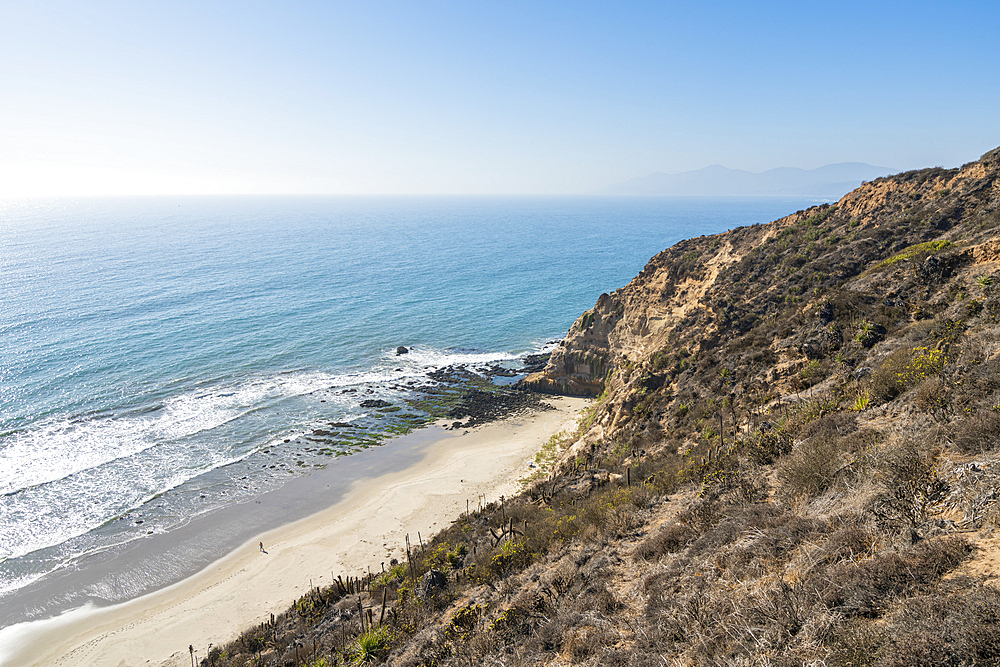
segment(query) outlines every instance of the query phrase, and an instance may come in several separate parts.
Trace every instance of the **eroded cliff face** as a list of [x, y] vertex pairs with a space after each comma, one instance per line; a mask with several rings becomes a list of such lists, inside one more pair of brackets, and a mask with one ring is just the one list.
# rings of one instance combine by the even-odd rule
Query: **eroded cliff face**
[[[725, 393], [735, 402], [752, 393], [790, 394], [810, 384], [802, 374], [817, 363], [831, 365], [835, 357], [863, 364], [861, 352], [852, 348], [862, 307], [896, 298], [898, 307], [881, 306], [886, 322], [868, 322], [875, 332], [934, 309], [932, 292], [919, 283], [938, 284], [957, 268], [995, 260], [998, 251], [995, 235], [1000, 197], [1000, 152], [1000, 148], [959, 169], [932, 168], [881, 178], [857, 188], [834, 205], [824, 205], [797, 212], [769, 224], [735, 229], [722, 234], [685, 240], [655, 256], [631, 283], [601, 298], [575, 322], [543, 371], [530, 375], [523, 384], [542, 392], [603, 397], [587, 441], [622, 437], [622, 428], [636, 429], [635, 416], [654, 422], [680, 397]], [[908, 271], [904, 277], [885, 281], [886, 269]], [[869, 277], [880, 262], [891, 262]], [[894, 255], [910, 252], [895, 263]], [[895, 289], [893, 280], [908, 287]]]
[[[667, 342], [673, 333], [697, 322], [708, 312], [709, 302], [707, 298], [721, 271], [742, 259], [746, 251], [761, 241], [767, 232], [765, 227], [744, 228], [734, 239], [731, 234], [683, 241], [653, 257], [642, 272], [625, 287], [600, 296], [596, 305], [578, 318], [558, 348], [553, 352], [545, 369], [526, 378], [523, 384], [538, 391], [581, 396], [596, 396], [615, 383], [614, 369], [640, 362]], [[718, 332], [717, 322], [708, 321], [700, 333], [710, 342]]]

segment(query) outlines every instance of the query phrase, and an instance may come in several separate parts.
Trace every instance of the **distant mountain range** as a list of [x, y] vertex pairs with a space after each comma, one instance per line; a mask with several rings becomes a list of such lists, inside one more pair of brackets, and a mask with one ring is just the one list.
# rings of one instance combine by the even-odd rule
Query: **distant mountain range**
[[829, 164], [812, 170], [789, 167], [781, 167], [758, 173], [712, 165], [699, 170], [670, 174], [660, 172], [636, 178], [605, 188], [603, 194], [648, 195], [763, 195], [810, 196], [838, 198], [855, 188], [865, 181], [894, 173], [898, 170], [856, 162]]

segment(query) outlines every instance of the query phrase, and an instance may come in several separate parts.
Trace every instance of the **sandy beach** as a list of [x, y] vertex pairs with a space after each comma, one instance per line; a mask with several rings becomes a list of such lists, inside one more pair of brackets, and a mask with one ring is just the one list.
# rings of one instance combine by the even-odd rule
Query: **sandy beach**
[[[312, 515], [263, 534], [184, 581], [127, 602], [103, 608], [84, 607], [47, 620], [13, 626], [0, 630], [0, 665], [47, 665], [129, 667], [144, 665], [183, 667], [190, 664], [189, 644], [204, 658], [210, 644], [218, 645], [234, 638], [244, 629], [280, 612], [311, 586], [328, 585], [332, 574], [359, 574], [403, 554], [406, 535], [416, 544], [418, 533], [427, 537], [465, 512], [467, 500], [474, 508], [482, 495], [488, 502], [519, 491], [519, 480], [531, 472], [527, 465], [542, 445], [556, 432], [572, 430], [586, 399], [554, 397], [549, 401], [557, 410], [535, 412], [465, 431], [450, 431], [432, 426], [421, 460], [406, 469], [356, 481], [341, 501]], [[262, 542], [267, 553], [261, 553], [257, 543]]]

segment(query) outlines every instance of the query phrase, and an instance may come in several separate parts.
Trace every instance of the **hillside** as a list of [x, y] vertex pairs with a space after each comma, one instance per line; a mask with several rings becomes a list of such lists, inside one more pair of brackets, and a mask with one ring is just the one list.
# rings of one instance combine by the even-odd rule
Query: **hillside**
[[831, 204], [800, 211], [771, 223], [683, 241], [655, 256], [630, 284], [598, 299], [574, 324], [545, 367], [522, 382], [526, 389], [597, 397], [574, 433], [553, 441], [538, 461], [551, 463], [521, 496], [463, 516], [388, 572], [309, 592], [284, 616], [247, 631], [238, 642], [213, 651], [211, 665], [261, 664], [536, 665], [892, 665], [993, 664], [1000, 658], [1000, 589], [994, 587], [1000, 555], [1000, 283], [1000, 155], [1000, 148], [959, 169], [927, 169], [876, 179]]

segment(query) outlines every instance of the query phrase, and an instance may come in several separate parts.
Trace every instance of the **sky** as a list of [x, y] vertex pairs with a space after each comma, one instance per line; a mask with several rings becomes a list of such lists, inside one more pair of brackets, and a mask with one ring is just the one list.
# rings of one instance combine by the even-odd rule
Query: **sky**
[[669, 1], [609, 2], [529, 0], [286, 2], [0, 0], [0, 197], [71, 195], [313, 193], [324, 194], [584, 194], [652, 172], [676, 173], [716, 164], [757, 172], [781, 166], [806, 168], [853, 160], [896, 169], [961, 165], [1000, 145], [1000, 8], [996, 0], [955, 2]]

